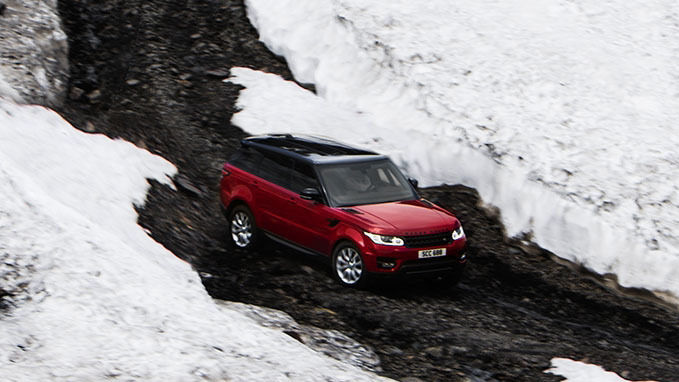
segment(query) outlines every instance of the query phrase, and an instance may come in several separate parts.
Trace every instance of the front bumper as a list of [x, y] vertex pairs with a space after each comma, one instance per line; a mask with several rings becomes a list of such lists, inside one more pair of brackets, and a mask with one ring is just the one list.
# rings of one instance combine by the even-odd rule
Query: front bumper
[[[443, 273], [455, 270], [465, 266], [467, 259], [465, 251], [466, 243], [466, 238], [462, 238], [445, 245], [419, 248], [409, 248], [402, 246], [389, 246], [373, 244], [363, 250], [365, 267], [368, 272], [380, 274], [402, 274], [411, 275], [433, 273]], [[446, 256], [419, 259], [419, 250], [446, 248]]]

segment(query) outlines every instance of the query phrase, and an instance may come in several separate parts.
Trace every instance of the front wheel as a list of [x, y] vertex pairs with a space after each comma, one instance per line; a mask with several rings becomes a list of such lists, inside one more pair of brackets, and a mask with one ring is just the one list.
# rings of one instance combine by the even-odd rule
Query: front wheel
[[347, 242], [344, 242], [337, 246], [333, 253], [332, 262], [332, 269], [334, 277], [344, 286], [355, 287], [362, 286], [367, 278], [367, 274], [361, 254], [355, 246]]
[[229, 215], [229, 227], [231, 240], [236, 247], [244, 249], [249, 249], [254, 246], [257, 238], [257, 228], [251, 212], [245, 205], [235, 206]]

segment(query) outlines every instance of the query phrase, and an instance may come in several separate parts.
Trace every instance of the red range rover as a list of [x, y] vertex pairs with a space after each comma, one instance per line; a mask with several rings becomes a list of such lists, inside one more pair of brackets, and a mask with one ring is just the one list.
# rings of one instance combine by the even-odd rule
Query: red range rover
[[339, 282], [348, 286], [359, 286], [372, 274], [427, 274], [456, 284], [466, 263], [465, 247], [466, 237], [460, 222], [452, 213], [418, 196], [415, 181], [404, 176], [388, 157], [318, 137], [283, 135], [267, 135], [244, 139], [241, 147], [224, 166], [221, 181], [221, 201], [228, 220], [231, 240], [238, 248], [251, 248], [263, 235], [298, 250], [331, 258], [332, 273]]

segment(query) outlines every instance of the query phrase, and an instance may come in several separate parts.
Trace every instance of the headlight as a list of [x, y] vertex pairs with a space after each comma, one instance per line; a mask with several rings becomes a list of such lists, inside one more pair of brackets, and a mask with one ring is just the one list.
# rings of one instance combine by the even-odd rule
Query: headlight
[[405, 244], [402, 238], [394, 236], [388, 236], [375, 234], [367, 232], [363, 233], [369, 238], [376, 244], [386, 245], [391, 246], [401, 246]]
[[452, 233], [452, 238], [454, 241], [465, 237], [465, 234], [463, 229], [462, 226], [457, 227]]

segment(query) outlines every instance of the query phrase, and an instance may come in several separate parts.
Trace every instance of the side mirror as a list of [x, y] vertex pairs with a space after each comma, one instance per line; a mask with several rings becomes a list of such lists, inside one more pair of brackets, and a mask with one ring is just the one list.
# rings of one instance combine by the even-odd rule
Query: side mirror
[[311, 200], [319, 202], [321, 201], [321, 195], [320, 191], [316, 188], [304, 188], [300, 194], [300, 198], [307, 200]]
[[418, 180], [417, 180], [413, 178], [408, 178], [409, 183], [416, 189], [418, 189]]

